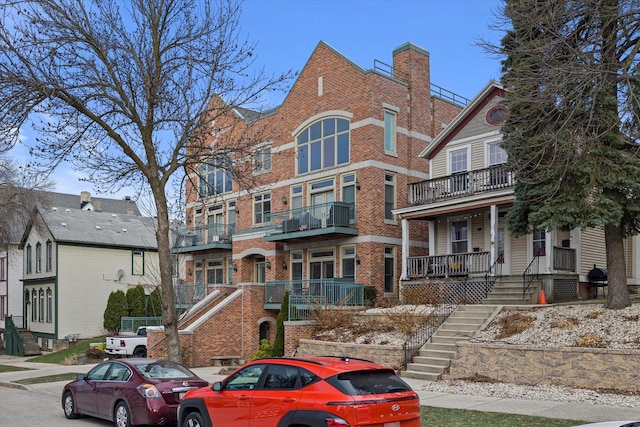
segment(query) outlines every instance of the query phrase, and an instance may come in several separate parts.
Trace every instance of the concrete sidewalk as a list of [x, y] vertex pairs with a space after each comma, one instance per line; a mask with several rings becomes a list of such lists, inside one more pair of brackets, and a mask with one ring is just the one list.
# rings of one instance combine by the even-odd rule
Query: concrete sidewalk
[[[509, 399], [490, 397], [462, 395], [424, 391], [422, 387], [426, 382], [422, 380], [403, 378], [419, 395], [422, 405], [436, 407], [506, 413], [563, 419], [580, 420], [588, 422], [596, 422], [618, 420], [640, 420], [640, 408], [613, 407], [588, 403], [577, 403], [553, 401]], [[86, 373], [95, 365], [61, 365], [27, 362], [25, 358], [10, 356], [0, 355], [0, 364], [10, 365], [30, 369], [23, 371], [0, 373], [0, 386], [35, 390], [44, 386], [38, 385], [27, 386], [15, 383], [16, 380], [66, 373]], [[213, 367], [191, 368], [200, 377], [210, 382], [219, 381], [226, 376], [219, 373], [219, 368]], [[57, 383], [47, 383], [47, 388], [57, 384], [61, 390], [66, 381]]]

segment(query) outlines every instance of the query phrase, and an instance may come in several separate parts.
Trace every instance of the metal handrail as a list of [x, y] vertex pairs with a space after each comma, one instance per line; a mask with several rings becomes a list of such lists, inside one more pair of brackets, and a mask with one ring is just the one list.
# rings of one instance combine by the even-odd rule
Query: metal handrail
[[498, 277], [502, 276], [503, 255], [501, 253], [496, 259], [486, 272], [485, 277], [486, 289], [485, 294], [485, 298], [496, 283]]
[[423, 324], [419, 326], [403, 344], [404, 357], [403, 364], [405, 370], [407, 367], [408, 361], [415, 356], [426, 342], [428, 342], [436, 331], [457, 308], [461, 302], [467, 300], [469, 296], [466, 288], [479, 282], [467, 283], [467, 276], [462, 281], [456, 282], [449, 281], [438, 283], [432, 283], [432, 285], [440, 288], [446, 290], [443, 298], [440, 303], [436, 305]]
[[[539, 256], [534, 256], [534, 257], [529, 264], [523, 273], [523, 299], [525, 298], [526, 292], [529, 288], [534, 279], [538, 277], [539, 271]], [[533, 267], [535, 261], [535, 274], [533, 274]]]

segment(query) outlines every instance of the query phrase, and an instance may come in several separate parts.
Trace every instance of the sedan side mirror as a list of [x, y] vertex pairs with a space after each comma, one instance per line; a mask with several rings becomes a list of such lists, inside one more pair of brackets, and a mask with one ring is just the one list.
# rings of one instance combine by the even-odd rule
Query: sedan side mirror
[[76, 376], [76, 380], [84, 380], [86, 379], [84, 374], [79, 374]]

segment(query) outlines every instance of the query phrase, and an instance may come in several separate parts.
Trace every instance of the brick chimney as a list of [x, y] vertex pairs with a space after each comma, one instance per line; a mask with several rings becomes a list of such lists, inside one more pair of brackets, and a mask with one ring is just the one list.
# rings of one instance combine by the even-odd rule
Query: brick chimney
[[80, 208], [84, 208], [85, 205], [89, 203], [91, 203], [91, 196], [90, 192], [86, 191], [82, 191], [80, 195]]

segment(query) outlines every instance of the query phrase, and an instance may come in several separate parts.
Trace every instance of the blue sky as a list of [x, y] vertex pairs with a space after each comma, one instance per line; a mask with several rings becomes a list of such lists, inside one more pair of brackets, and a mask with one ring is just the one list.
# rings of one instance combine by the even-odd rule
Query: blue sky
[[[371, 69], [375, 59], [392, 65], [392, 50], [408, 41], [428, 51], [430, 55], [432, 83], [471, 99], [491, 80], [500, 78], [500, 60], [486, 53], [476, 44], [481, 38], [498, 44], [502, 34], [489, 28], [490, 23], [495, 22], [494, 11], [503, 3], [499, 0], [244, 0], [241, 32], [258, 45], [255, 52], [256, 66], [263, 66], [268, 73], [279, 73], [290, 69], [301, 70], [320, 41], [324, 41], [357, 65], [365, 69]], [[57, 185], [54, 191], [73, 194], [86, 190], [97, 196], [90, 183], [78, 181], [80, 174], [67, 167], [61, 167], [53, 174]], [[22, 164], [26, 159], [24, 153], [16, 150], [11, 154]], [[118, 198], [134, 193], [129, 189], [124, 189], [114, 195], [103, 195]], [[27, 128], [22, 133], [28, 138], [32, 138]], [[274, 103], [282, 102], [283, 96]]]

